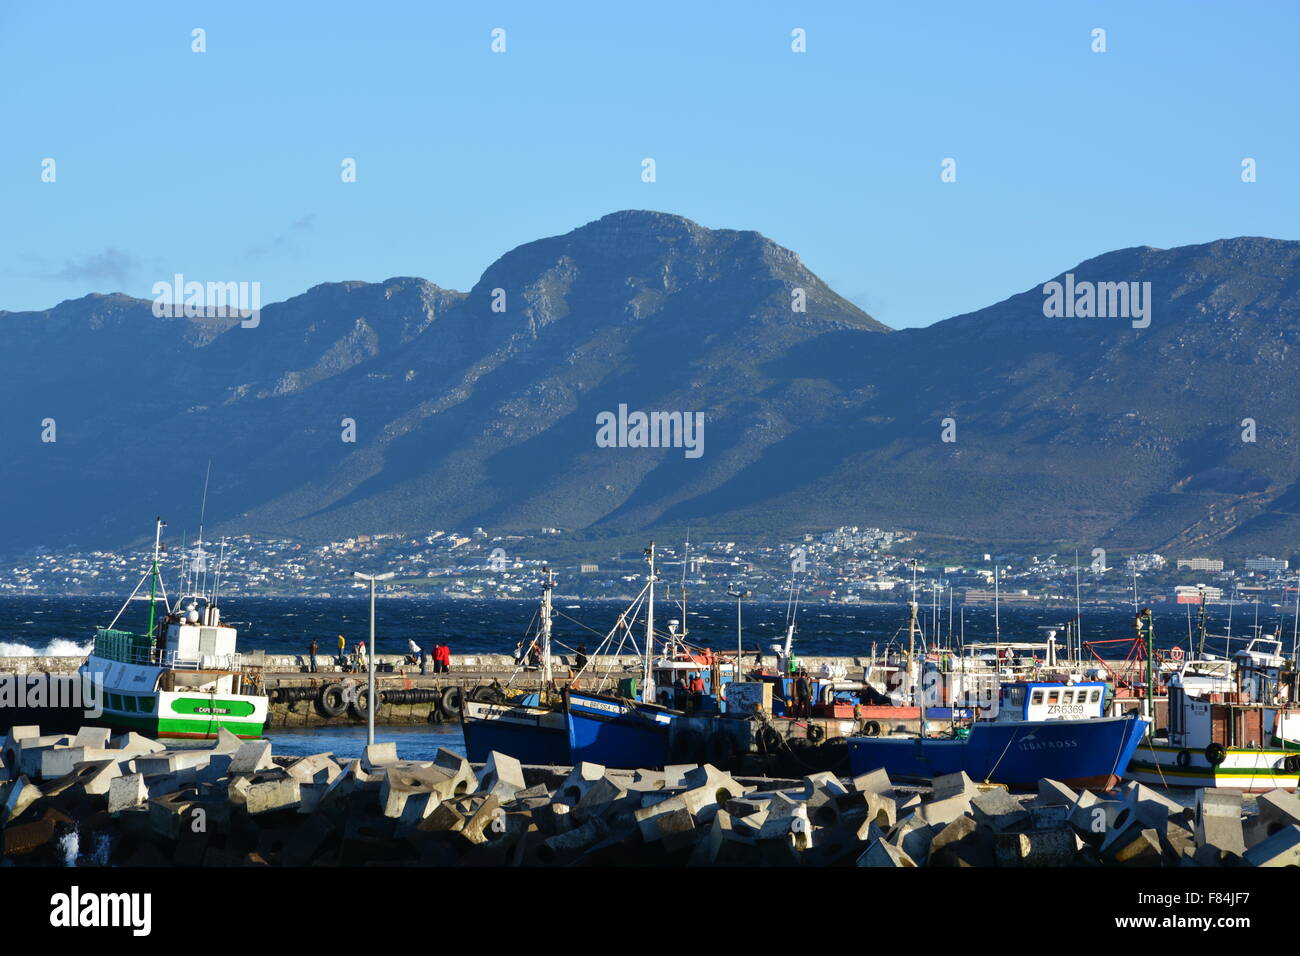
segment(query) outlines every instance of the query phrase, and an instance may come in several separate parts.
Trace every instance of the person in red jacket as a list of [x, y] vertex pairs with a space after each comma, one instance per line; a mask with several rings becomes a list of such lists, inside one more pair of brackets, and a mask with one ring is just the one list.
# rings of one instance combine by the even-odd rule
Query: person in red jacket
[[439, 644], [435, 651], [436, 656], [435, 661], [435, 672], [442, 673], [448, 673], [450, 669], [450, 664], [451, 654], [449, 646], [445, 644]]

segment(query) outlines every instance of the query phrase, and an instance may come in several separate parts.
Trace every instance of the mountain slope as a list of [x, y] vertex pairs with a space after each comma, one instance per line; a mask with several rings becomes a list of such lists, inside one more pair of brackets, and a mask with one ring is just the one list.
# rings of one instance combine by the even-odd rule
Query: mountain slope
[[[811, 530], [841, 523], [891, 525], [982, 541], [1072, 540], [1096, 545], [1279, 551], [1292, 547], [1300, 530], [1300, 458], [1295, 358], [1300, 342], [1300, 242], [1239, 238], [1170, 250], [1126, 248], [1068, 269], [1077, 281], [1151, 282], [1152, 322], [1142, 330], [1125, 319], [1045, 318], [1042, 287], [924, 329], [893, 332], [828, 289], [792, 252], [751, 231], [712, 230], [664, 213], [626, 211], [509, 251], [465, 294], [411, 278], [327, 284], [265, 309], [255, 330], [218, 320], [155, 319], [146, 301], [95, 295], [40, 313], [0, 313], [5, 375], [0, 385], [0, 426], [7, 438], [6, 497], [25, 505], [0, 513], [0, 533], [11, 545], [111, 542], [134, 536], [153, 514], [193, 514], [209, 457], [214, 462], [208, 528], [326, 539], [364, 531], [467, 527], [532, 530], [545, 525], [603, 533], [692, 524], [728, 533]], [[704, 453], [689, 459], [681, 448], [602, 448], [595, 442], [597, 415], [629, 409], [704, 413]], [[40, 420], [58, 419], [58, 443], [40, 443]], [[956, 443], [940, 441], [941, 419], [956, 419]], [[1257, 421], [1257, 442], [1240, 441], [1243, 418]], [[343, 441], [345, 419], [355, 422], [356, 442]]]

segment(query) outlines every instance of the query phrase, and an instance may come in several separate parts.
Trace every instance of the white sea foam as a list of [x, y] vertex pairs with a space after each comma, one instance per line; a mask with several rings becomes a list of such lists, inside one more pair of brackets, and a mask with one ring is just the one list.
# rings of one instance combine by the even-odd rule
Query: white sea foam
[[91, 651], [92, 642], [87, 642], [83, 644], [67, 639], [58, 638], [53, 640], [43, 649], [38, 650], [29, 645], [21, 643], [0, 641], [0, 657], [51, 656], [66, 656], [71, 657], [87, 655]]

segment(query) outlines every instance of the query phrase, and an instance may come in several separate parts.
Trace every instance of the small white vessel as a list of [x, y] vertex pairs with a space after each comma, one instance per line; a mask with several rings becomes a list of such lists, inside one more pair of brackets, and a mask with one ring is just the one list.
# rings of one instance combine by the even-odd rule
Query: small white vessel
[[[110, 626], [96, 630], [93, 648], [79, 672], [87, 686], [87, 699], [102, 699], [102, 723], [163, 738], [215, 738], [221, 728], [243, 738], [261, 737], [267, 716], [267, 697], [262, 693], [260, 668], [247, 666], [236, 649], [236, 629], [222, 622], [217, 597], [217, 575], [210, 594], [192, 593], [169, 607], [159, 567], [163, 521], [158, 520], [152, 564]], [[147, 579], [150, 583], [149, 625], [142, 634], [115, 627]]]

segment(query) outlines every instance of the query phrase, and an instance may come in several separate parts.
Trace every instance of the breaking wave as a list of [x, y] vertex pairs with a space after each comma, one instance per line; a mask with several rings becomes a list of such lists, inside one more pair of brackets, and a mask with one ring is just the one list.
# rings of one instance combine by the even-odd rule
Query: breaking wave
[[67, 639], [57, 638], [49, 642], [44, 649], [37, 649], [25, 644], [0, 641], [0, 657], [51, 656], [65, 656], [70, 657], [87, 655], [91, 648], [91, 641], [83, 644]]

